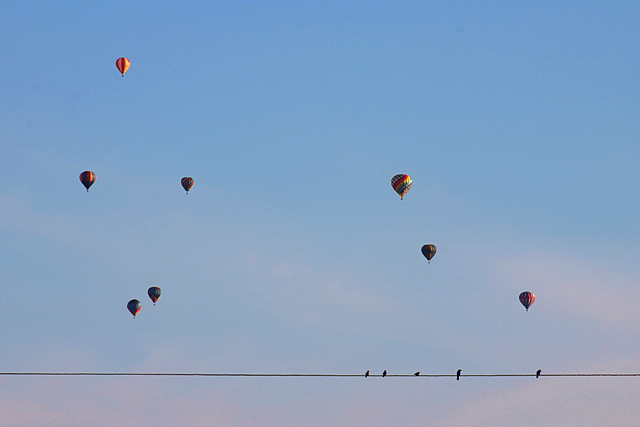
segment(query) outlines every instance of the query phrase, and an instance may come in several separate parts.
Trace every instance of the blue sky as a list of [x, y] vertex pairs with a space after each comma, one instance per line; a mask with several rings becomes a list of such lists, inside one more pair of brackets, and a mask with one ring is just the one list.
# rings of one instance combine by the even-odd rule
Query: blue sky
[[[0, 5], [3, 89], [0, 93], [0, 255], [0, 371], [203, 372], [398, 373], [492, 373], [567, 372], [640, 372], [640, 317], [634, 303], [640, 296], [638, 180], [640, 5], [635, 2], [165, 2], [6, 2]], [[41, 425], [572, 425], [633, 424], [640, 414], [634, 398], [640, 390], [637, 379], [449, 379], [221, 378], [85, 378], [1, 377], [0, 382], [0, 425]], [[389, 180], [400, 172], [412, 175], [413, 187], [401, 202]], [[81, 171], [94, 170], [98, 179], [88, 194], [77, 179]], [[527, 314], [516, 298], [525, 289], [538, 297]], [[160, 286], [164, 294], [155, 308], [145, 294], [149, 286]], [[142, 311], [134, 321], [125, 309], [131, 298], [142, 300]], [[132, 63], [124, 79], [116, 70], [115, 60], [125, 55]], [[427, 242], [439, 248], [430, 265], [419, 250]], [[182, 176], [192, 176], [196, 183], [187, 197], [179, 184]]]

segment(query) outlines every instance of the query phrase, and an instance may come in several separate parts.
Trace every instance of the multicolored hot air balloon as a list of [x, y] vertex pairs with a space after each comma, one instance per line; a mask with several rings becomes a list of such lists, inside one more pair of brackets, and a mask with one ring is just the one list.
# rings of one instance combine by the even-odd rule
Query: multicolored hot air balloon
[[124, 57], [121, 57], [116, 60], [116, 65], [117, 69], [121, 72], [123, 78], [125, 73], [126, 73], [130, 66], [130, 60]]
[[84, 185], [88, 192], [90, 187], [92, 186], [96, 179], [96, 176], [94, 172], [90, 171], [85, 171], [80, 174], [79, 178], [82, 184]]
[[402, 201], [404, 196], [408, 192], [412, 185], [412, 180], [410, 176], [405, 174], [399, 174], [392, 177], [391, 184], [394, 189], [400, 196]]
[[161, 289], [158, 287], [150, 287], [148, 290], [148, 294], [150, 298], [154, 304], [155, 305], [161, 295]]
[[138, 313], [139, 313], [141, 309], [141, 305], [140, 301], [136, 299], [133, 299], [128, 302], [127, 307], [127, 308], [133, 316], [135, 318]]
[[519, 299], [522, 304], [526, 309], [527, 312], [529, 308], [534, 302], [536, 297], [535, 296], [532, 292], [526, 291], [524, 292], [523, 292], [519, 295]]
[[194, 182], [193, 178], [189, 177], [183, 177], [181, 180], [182, 187], [184, 188], [188, 196], [189, 189], [190, 190], [193, 186]]
[[436, 253], [437, 249], [435, 245], [431, 244], [425, 244], [421, 249], [422, 254], [426, 257], [429, 263]]

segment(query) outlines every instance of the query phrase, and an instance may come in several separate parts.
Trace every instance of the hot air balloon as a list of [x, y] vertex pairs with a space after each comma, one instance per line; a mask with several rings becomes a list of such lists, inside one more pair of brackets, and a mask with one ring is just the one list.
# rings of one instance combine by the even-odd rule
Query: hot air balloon
[[94, 172], [89, 171], [85, 171], [80, 174], [79, 178], [82, 184], [84, 185], [88, 192], [90, 187], [92, 186], [96, 179], [96, 176]]
[[181, 183], [187, 194], [187, 196], [189, 191], [193, 186], [194, 182], [193, 178], [189, 177], [184, 177], [181, 179]]
[[161, 295], [161, 289], [158, 287], [150, 287], [148, 290], [148, 294], [155, 306], [155, 304], [160, 297]]
[[426, 257], [429, 263], [436, 253], [436, 246], [432, 244], [425, 244], [421, 249], [422, 254]]
[[123, 78], [125, 73], [126, 73], [130, 66], [130, 60], [124, 57], [121, 57], [116, 60], [116, 65], [117, 69], [121, 72]]
[[391, 184], [394, 189], [400, 196], [402, 201], [405, 194], [408, 192], [412, 185], [412, 180], [410, 176], [405, 174], [399, 174], [392, 177]]
[[522, 304], [526, 309], [527, 312], [529, 308], [534, 302], [536, 297], [535, 296], [532, 292], [526, 291], [524, 292], [523, 292], [519, 295], [519, 299]]
[[136, 299], [133, 299], [128, 302], [127, 307], [127, 308], [133, 316], [135, 318], [138, 313], [139, 313], [141, 309], [141, 305], [140, 301]]

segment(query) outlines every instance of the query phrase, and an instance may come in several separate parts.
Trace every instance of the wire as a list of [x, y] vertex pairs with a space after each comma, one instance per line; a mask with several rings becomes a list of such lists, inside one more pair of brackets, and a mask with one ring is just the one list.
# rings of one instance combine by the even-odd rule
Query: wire
[[[307, 373], [155, 373], [133, 372], [0, 372], [0, 376], [144, 376], [167, 377], [323, 377], [346, 378], [360, 378], [366, 376], [363, 374], [329, 374]], [[640, 373], [540, 373], [538, 377], [640, 377]], [[370, 377], [421, 378], [445, 378], [457, 377], [457, 374], [424, 374], [420, 373], [419, 375], [411, 374], [369, 374]], [[536, 373], [530, 374], [460, 374], [459, 378], [520, 377], [537, 377]]]

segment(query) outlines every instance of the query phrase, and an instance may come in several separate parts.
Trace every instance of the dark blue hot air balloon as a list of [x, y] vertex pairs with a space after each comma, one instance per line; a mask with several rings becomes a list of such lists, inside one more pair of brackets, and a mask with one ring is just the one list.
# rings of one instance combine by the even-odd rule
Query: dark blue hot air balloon
[[127, 308], [133, 316], [135, 319], [135, 316], [139, 313], [141, 309], [141, 305], [140, 301], [136, 299], [133, 299], [128, 302], [127, 307]]

